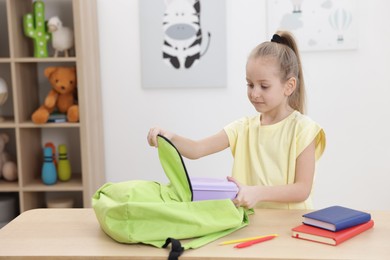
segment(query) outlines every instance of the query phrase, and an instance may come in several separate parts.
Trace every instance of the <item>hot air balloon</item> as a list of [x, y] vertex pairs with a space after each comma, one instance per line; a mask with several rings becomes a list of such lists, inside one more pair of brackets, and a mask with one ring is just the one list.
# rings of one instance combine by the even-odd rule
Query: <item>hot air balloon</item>
[[337, 31], [337, 41], [339, 42], [343, 42], [344, 40], [344, 33], [348, 28], [351, 23], [352, 19], [352, 14], [344, 9], [337, 9], [330, 15], [329, 16], [329, 22], [332, 28]]
[[293, 5], [293, 11], [291, 12], [295, 13], [299, 13], [303, 12], [301, 10], [301, 5], [303, 1], [304, 0], [291, 0], [291, 1]]

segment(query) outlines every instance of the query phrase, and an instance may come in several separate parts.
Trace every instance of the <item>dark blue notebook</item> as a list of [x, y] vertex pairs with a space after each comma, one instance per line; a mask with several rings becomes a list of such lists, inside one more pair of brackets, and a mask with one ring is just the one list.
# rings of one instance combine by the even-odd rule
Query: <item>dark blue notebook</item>
[[371, 219], [371, 215], [368, 213], [340, 206], [332, 206], [326, 208], [308, 213], [303, 215], [304, 219], [303, 224], [314, 226], [328, 230], [334, 231], [338, 231], [367, 222]]

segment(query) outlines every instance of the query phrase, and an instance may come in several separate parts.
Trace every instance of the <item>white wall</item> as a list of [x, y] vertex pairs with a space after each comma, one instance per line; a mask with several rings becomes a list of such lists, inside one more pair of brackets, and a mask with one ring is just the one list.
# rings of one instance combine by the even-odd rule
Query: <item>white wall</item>
[[[204, 89], [162, 89], [146, 90], [141, 87], [138, 9], [138, 0], [98, 0], [101, 55], [106, 165], [107, 181], [122, 181], [132, 179], [145, 179], [166, 182], [165, 177], [158, 160], [157, 151], [147, 145], [146, 136], [150, 127], [159, 125], [183, 135], [197, 139], [215, 133], [228, 123], [242, 116], [256, 113], [246, 99], [245, 65], [247, 54], [257, 44], [266, 40], [266, 24], [265, 1], [256, 0], [228, 1], [228, 84], [226, 88]], [[354, 51], [302, 52], [303, 63], [308, 95], [308, 114], [323, 126], [327, 135], [327, 149], [318, 164], [314, 198], [316, 208], [337, 204], [364, 209], [390, 209], [390, 103], [390, 86], [388, 78], [390, 71], [390, 34], [383, 28], [390, 23], [390, 1], [373, 0], [369, 4], [358, 0], [359, 38], [359, 49]], [[186, 160], [187, 168], [191, 174], [201, 176], [213, 175], [219, 177], [229, 175], [232, 162], [230, 151], [226, 151], [195, 161]]]

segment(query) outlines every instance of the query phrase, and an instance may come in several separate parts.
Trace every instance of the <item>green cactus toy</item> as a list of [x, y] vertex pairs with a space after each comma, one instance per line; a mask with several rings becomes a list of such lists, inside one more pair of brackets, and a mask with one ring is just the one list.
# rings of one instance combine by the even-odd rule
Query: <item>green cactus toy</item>
[[34, 45], [34, 57], [48, 57], [47, 43], [50, 39], [51, 34], [48, 32], [45, 20], [45, 7], [44, 2], [38, 0], [33, 3], [33, 14], [29, 13], [23, 16], [23, 20], [24, 34], [28, 37], [33, 39]]

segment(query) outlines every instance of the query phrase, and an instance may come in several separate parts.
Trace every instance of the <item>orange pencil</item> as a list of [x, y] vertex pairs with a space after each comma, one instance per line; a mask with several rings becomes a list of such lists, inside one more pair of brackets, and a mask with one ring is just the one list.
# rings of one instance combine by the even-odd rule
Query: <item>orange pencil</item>
[[268, 236], [261, 238], [245, 242], [237, 244], [235, 247], [236, 248], [243, 248], [251, 246], [255, 244], [270, 240], [276, 237], [277, 236]]

